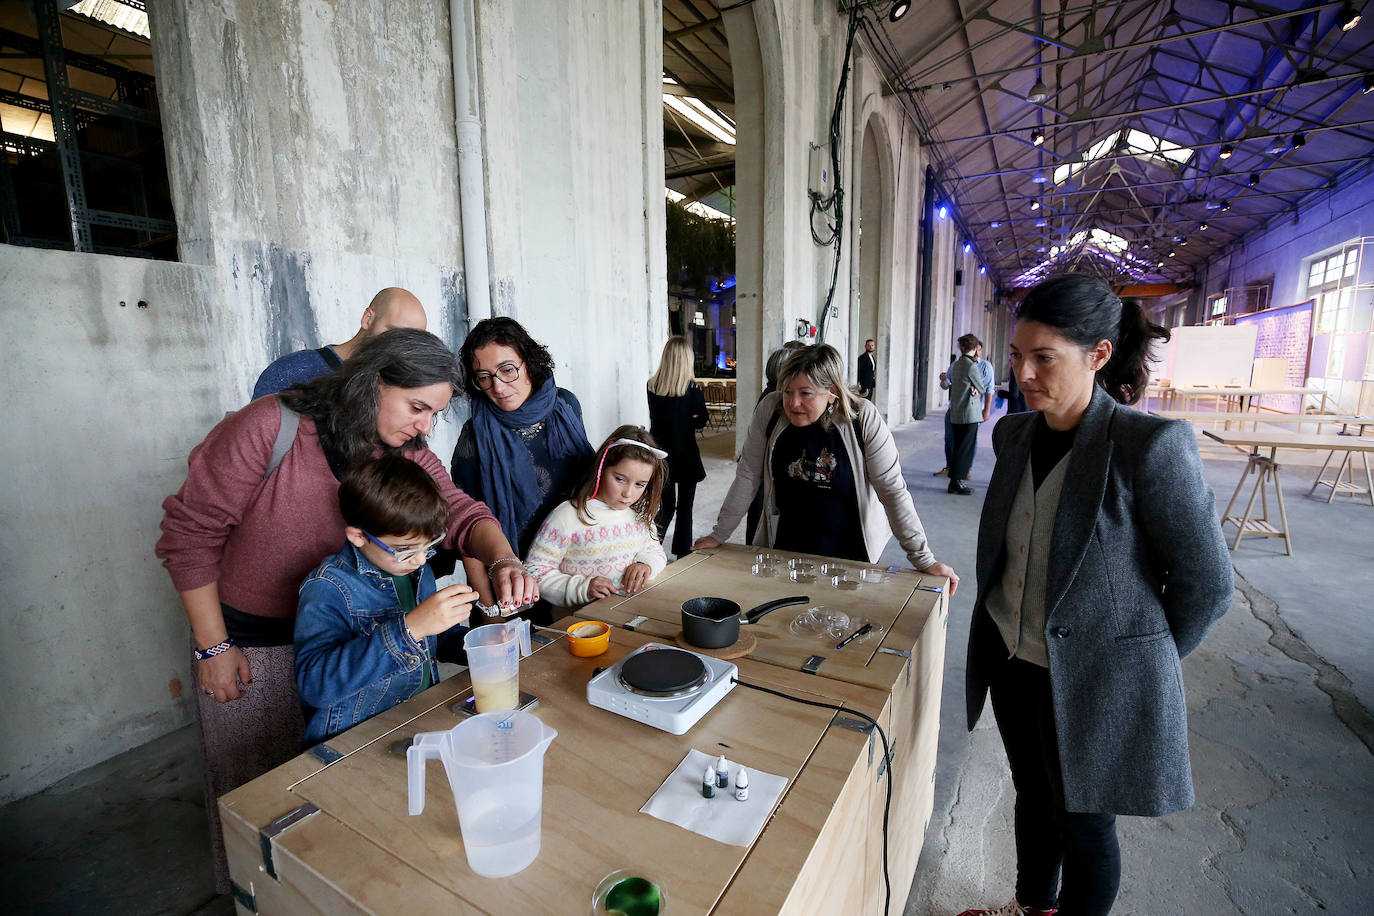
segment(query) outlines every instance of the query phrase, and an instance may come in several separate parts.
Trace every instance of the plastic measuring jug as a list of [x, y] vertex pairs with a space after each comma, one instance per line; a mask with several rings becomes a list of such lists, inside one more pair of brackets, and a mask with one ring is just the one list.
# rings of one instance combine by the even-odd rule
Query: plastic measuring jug
[[443, 762], [454, 797], [468, 863], [474, 872], [485, 877], [503, 877], [517, 873], [534, 861], [540, 850], [544, 753], [557, 732], [532, 714], [520, 710], [476, 714], [447, 731], [417, 734], [407, 753], [409, 815], [420, 815], [425, 805], [425, 761], [436, 758]]
[[513, 619], [502, 623], [485, 625], [471, 629], [465, 634], [464, 641], [476, 706], [478, 713], [516, 709], [519, 704], [519, 658], [531, 653], [530, 622], [526, 619]]

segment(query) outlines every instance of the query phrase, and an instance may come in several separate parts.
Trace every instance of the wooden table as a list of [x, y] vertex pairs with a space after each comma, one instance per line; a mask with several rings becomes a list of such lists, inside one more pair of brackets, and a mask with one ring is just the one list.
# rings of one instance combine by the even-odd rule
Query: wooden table
[[[1330, 451], [1309, 492], [1309, 496], [1320, 486], [1330, 486], [1332, 490], [1328, 503], [1338, 490], [1352, 495], [1365, 494], [1374, 506], [1374, 482], [1371, 477], [1367, 454], [1374, 450], [1374, 439], [1356, 436], [1322, 435], [1284, 432], [1204, 430], [1204, 435], [1225, 445], [1251, 449], [1247, 465], [1223, 514], [1222, 524], [1235, 524], [1238, 530], [1232, 548], [1237, 548], [1244, 536], [1283, 537], [1288, 556], [1293, 552], [1279, 476], [1280, 467], [1275, 458], [1279, 448]], [[1365, 483], [1362, 487], [1351, 481], [1340, 480], [1342, 472], [1353, 467], [1351, 459], [1356, 452], [1364, 463]], [[1257, 476], [1243, 515], [1232, 515], [1232, 509], [1250, 473]], [[1268, 517], [1267, 489], [1272, 483], [1280, 516], [1276, 526]], [[1334, 478], [1325, 479], [1324, 475], [1333, 455], [1338, 451], [1345, 453]], [[1260, 516], [1252, 515], [1257, 495], [1262, 503]], [[1261, 449], [1268, 449], [1268, 456], [1260, 454]]]
[[[932, 806], [947, 616], [946, 578], [898, 569], [887, 584], [863, 584], [857, 591], [839, 591], [822, 578], [811, 584], [797, 584], [786, 577], [758, 578], [751, 571], [757, 550], [737, 545], [724, 545], [715, 551], [694, 553], [669, 567], [647, 590], [633, 597], [611, 597], [578, 610], [578, 617], [600, 620], [669, 641], [681, 631], [681, 604], [692, 597], [724, 597], [739, 603], [744, 611], [775, 598], [808, 594], [809, 603], [775, 610], [747, 629], [758, 639], [749, 659], [794, 672], [814, 670], [815, 680], [842, 682], [879, 690], [888, 699], [885, 706], [894, 724], [887, 732], [896, 758], [890, 834], [890, 868], [894, 887], [910, 887]], [[817, 604], [865, 618], [885, 628], [882, 638], [835, 649], [835, 643], [793, 634], [789, 627], [796, 614]], [[774, 555], [825, 562], [827, 558], [770, 550]], [[880, 568], [858, 563], [844, 563], [851, 570]]]
[[[677, 737], [588, 705], [584, 688], [593, 673], [655, 637], [616, 627], [607, 654], [590, 660], [572, 657], [560, 638], [521, 661], [521, 689], [540, 697], [535, 714], [559, 732], [545, 758], [542, 845], [538, 859], [521, 873], [506, 879], [479, 878], [467, 866], [449, 785], [430, 763], [425, 812], [413, 818], [406, 815], [406, 760], [391, 748], [419, 732], [445, 730], [460, 721], [449, 708], [472, 692], [465, 672], [340, 735], [221, 798], [220, 807], [239, 913], [587, 913], [596, 882], [614, 869], [625, 868], [658, 880], [676, 913], [877, 914], [882, 908], [881, 830], [887, 767], [871, 729], [853, 715], [801, 704], [738, 686], [685, 735]], [[904, 905], [933, 796], [932, 781], [945, 620], [943, 595], [929, 592], [885, 610], [893, 594], [874, 586], [870, 616], [894, 623], [883, 639], [853, 644], [832, 657], [857, 649], [830, 670], [874, 671], [846, 678], [817, 676], [751, 657], [736, 660], [741, 680], [868, 714], [881, 722], [894, 744], [890, 846], [894, 914]], [[691, 748], [787, 778], [788, 786], [759, 837], [749, 848], [728, 846], [638, 812]], [[715, 558], [695, 554], [667, 568], [648, 591], [633, 599], [611, 598], [585, 612], [604, 620], [666, 586], [687, 584], [687, 574]], [[792, 619], [785, 608], [754, 626], [761, 638]], [[903, 686], [897, 693], [876, 686], [886, 681]], [[878, 644], [912, 655], [878, 653]]]
[[1146, 397], [1159, 396], [1162, 408], [1168, 410], [1179, 409], [1188, 410], [1195, 406], [1199, 398], [1210, 397], [1222, 400], [1229, 411], [1231, 403], [1236, 405], [1237, 412], [1260, 411], [1264, 396], [1301, 396], [1304, 400], [1309, 397], [1318, 402], [1318, 411], [1323, 413], [1327, 411], [1328, 395], [1325, 389], [1309, 387], [1279, 388], [1252, 388], [1207, 386], [1189, 387], [1175, 387], [1147, 386]]
[[1315, 425], [1319, 434], [1323, 425], [1340, 425], [1344, 434], [1352, 426], [1357, 427], [1355, 435], [1362, 435], [1367, 426], [1374, 425], [1374, 417], [1354, 415], [1265, 413], [1249, 412], [1244, 413], [1207, 411], [1149, 410], [1150, 414], [1161, 418], [1183, 420], [1196, 425], [1220, 425], [1225, 429], [1244, 429], [1248, 426], [1252, 431], [1260, 424], [1273, 424], [1289, 426]]

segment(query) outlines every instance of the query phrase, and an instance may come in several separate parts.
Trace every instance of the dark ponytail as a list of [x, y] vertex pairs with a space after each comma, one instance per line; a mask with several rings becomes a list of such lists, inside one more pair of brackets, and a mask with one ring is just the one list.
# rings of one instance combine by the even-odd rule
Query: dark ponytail
[[1081, 274], [1069, 274], [1050, 278], [1033, 287], [1017, 309], [1016, 320], [1034, 321], [1049, 326], [1086, 351], [1104, 339], [1113, 345], [1112, 358], [1096, 373], [1096, 382], [1114, 399], [1123, 404], [1134, 404], [1141, 398], [1148, 383], [1150, 350], [1155, 339], [1167, 341], [1171, 336], [1169, 331], [1148, 321], [1138, 301], [1119, 299], [1103, 279]]
[[1137, 299], [1121, 300], [1121, 313], [1118, 336], [1111, 359], [1097, 374], [1096, 383], [1122, 404], [1136, 404], [1142, 397], [1149, 382], [1149, 361], [1154, 339], [1167, 342], [1171, 336], [1170, 330], [1149, 322]]

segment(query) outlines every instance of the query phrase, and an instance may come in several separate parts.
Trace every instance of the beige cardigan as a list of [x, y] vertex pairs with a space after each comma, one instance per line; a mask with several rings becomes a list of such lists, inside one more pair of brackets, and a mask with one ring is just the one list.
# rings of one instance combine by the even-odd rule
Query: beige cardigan
[[[924, 570], [936, 562], [902, 475], [899, 453], [890, 431], [874, 404], [866, 400], [859, 400], [859, 425], [864, 442], [861, 449], [850, 423], [837, 424], [854, 474], [865, 549], [870, 561], [876, 563], [894, 532], [913, 566]], [[768, 424], [778, 411], [781, 395], [776, 391], [763, 397], [755, 410], [734, 480], [725, 496], [712, 536], [723, 543], [739, 525], [759, 487], [763, 486], [764, 510], [755, 539], [762, 546], [772, 545], [779, 515], [775, 502], [771, 466], [773, 447], [788, 421], [781, 417], [769, 434]]]

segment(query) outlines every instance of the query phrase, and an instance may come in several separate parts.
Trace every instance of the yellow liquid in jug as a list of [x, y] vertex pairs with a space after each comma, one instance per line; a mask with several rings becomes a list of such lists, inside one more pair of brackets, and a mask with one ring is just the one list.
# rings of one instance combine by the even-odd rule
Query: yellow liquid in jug
[[473, 678], [472, 682], [477, 712], [482, 713], [486, 712], [516, 709], [519, 701], [518, 672], [516, 675], [496, 680], [484, 680]]

